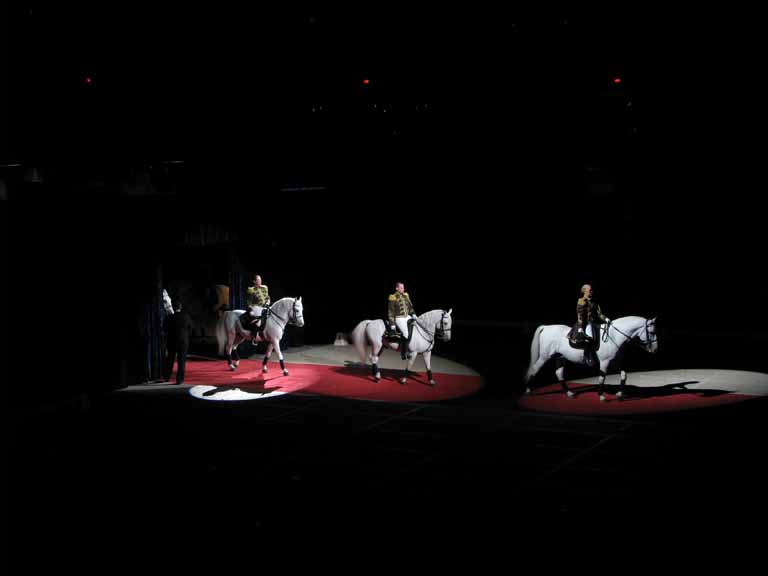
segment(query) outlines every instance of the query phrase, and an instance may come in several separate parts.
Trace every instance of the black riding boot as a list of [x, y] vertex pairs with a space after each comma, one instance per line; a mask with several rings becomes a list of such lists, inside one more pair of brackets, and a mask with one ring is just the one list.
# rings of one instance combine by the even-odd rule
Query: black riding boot
[[263, 341], [264, 337], [264, 331], [266, 324], [267, 316], [267, 312], [265, 308], [262, 313], [261, 317], [258, 322], [258, 334], [262, 339]]
[[595, 365], [594, 355], [593, 344], [591, 340], [587, 339], [585, 348], [584, 349], [584, 361], [586, 366], [591, 367]]
[[401, 355], [403, 360], [406, 360], [408, 355], [408, 349], [412, 334], [413, 328], [413, 321], [409, 320], [408, 323], [408, 332], [407, 336], [403, 335], [403, 341], [401, 347]]

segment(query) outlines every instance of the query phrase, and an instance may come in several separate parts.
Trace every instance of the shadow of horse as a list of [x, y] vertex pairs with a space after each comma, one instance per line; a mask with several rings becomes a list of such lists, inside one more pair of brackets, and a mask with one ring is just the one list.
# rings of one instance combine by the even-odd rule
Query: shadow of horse
[[[718, 389], [701, 389], [689, 390], [686, 386], [699, 383], [699, 381], [686, 381], [654, 386], [638, 386], [629, 384], [625, 385], [625, 392], [623, 401], [642, 400], [653, 398], [667, 397], [688, 394], [693, 394], [699, 397], [705, 398], [722, 396], [731, 393], [731, 391]], [[599, 385], [588, 385], [574, 390], [575, 395], [578, 396], [585, 393], [598, 391]], [[604, 384], [605, 391], [610, 394], [617, 394], [619, 390], [619, 384]]]
[[[364, 364], [360, 362], [348, 361], [344, 361], [344, 367], [333, 368], [333, 371], [343, 375], [361, 376], [361, 371], [366, 374], [366, 380], [371, 381], [371, 384], [376, 385], [377, 383], [372, 381], [369, 373], [370, 369], [370, 365]], [[390, 369], [382, 368], [380, 371], [382, 376], [382, 380], [391, 379], [399, 383], [403, 373], [402, 369]], [[432, 388], [424, 374], [418, 372], [408, 371], [408, 377], [413, 380], [428, 387]]]

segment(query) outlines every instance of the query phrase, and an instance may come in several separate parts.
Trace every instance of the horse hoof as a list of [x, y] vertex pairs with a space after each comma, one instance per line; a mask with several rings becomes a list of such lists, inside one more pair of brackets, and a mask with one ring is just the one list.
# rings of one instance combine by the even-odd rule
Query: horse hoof
[[605, 395], [601, 394], [599, 397], [600, 402], [606, 402], [607, 400]]
[[400, 379], [401, 386], [402, 385], [406, 385], [407, 381], [407, 379], [405, 378], [404, 378]]
[[268, 371], [268, 369], [265, 365], [262, 370], [263, 373], [267, 373]]
[[229, 367], [231, 371], [232, 371], [236, 370], [236, 366], [233, 364], [229, 364]]
[[617, 400], [622, 401], [624, 398], [623, 392], [618, 392], [617, 395]]
[[569, 390], [569, 391], [566, 392], [567, 397], [572, 398], [576, 397], [575, 396], [575, 393]]
[[432, 380], [430, 380], [429, 383], [430, 386], [435, 387], [437, 385], [436, 381]]
[[381, 380], [381, 376], [378, 372], [374, 377], [374, 381], [377, 382], [379, 382]]
[[527, 395], [532, 395], [532, 390], [530, 388], [526, 388], [525, 393]]
[[234, 363], [236, 367], [239, 367], [240, 361], [238, 360], [239, 361], [235, 361], [235, 363]]
[[284, 376], [288, 376], [289, 375], [289, 371], [286, 369], [284, 369], [283, 372]]

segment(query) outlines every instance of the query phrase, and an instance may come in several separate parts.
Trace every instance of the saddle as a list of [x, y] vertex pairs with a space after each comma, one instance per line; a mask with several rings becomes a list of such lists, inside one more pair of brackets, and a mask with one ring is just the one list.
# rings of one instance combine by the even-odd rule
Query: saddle
[[258, 320], [251, 316], [249, 312], [246, 312], [239, 316], [239, 320], [243, 329], [250, 331], [256, 327], [254, 325]]
[[575, 349], [582, 350], [589, 348], [591, 345], [591, 338], [588, 337], [584, 331], [579, 331], [575, 326], [572, 327], [567, 336], [568, 340], [570, 346]]
[[[410, 353], [408, 352], [408, 348], [410, 340], [409, 337], [402, 334], [396, 329], [394, 331], [390, 330], [388, 323], [385, 320], [385, 331], [383, 338], [386, 344], [397, 344], [399, 349], [400, 349], [403, 360], [411, 357]], [[412, 322], [409, 320], [409, 330]]]
[[240, 316], [240, 320], [241, 324], [245, 330], [252, 331], [257, 330], [261, 331], [266, 325], [267, 320], [271, 314], [271, 309], [268, 305], [263, 307], [262, 316], [258, 318], [251, 316], [249, 312], [246, 312]]
[[397, 330], [392, 331], [387, 327], [383, 337], [390, 342], [397, 343], [401, 342], [404, 338], [402, 334]]
[[252, 329], [251, 322], [257, 320], [248, 312], [243, 313], [245, 314], [240, 314], [239, 321], [240, 319], [240, 326], [242, 326], [244, 331]]
[[[387, 320], [384, 320], [385, 328], [384, 338], [390, 341], [395, 343], [407, 340], [407, 337], [401, 334], [399, 330], [395, 329], [394, 331], [390, 330], [389, 324]], [[411, 326], [415, 321], [415, 320], [409, 318], [408, 322], [409, 332], [411, 328]]]

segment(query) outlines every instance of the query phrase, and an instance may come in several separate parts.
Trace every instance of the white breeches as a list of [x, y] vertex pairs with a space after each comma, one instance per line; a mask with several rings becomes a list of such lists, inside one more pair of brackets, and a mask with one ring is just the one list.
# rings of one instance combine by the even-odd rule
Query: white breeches
[[252, 317], [256, 318], [260, 318], [262, 314], [263, 308], [263, 307], [254, 305], [250, 308], [249, 312]]
[[399, 329], [403, 336], [407, 338], [408, 334], [408, 317], [396, 317], [395, 322], [398, 329]]

